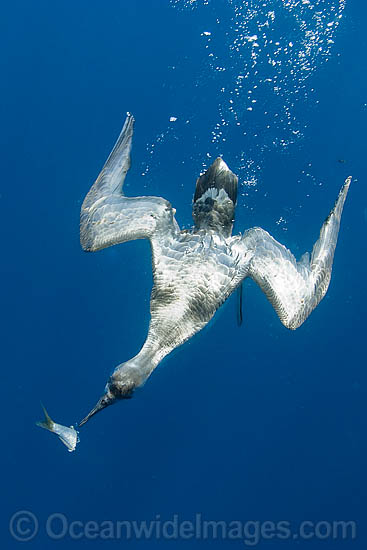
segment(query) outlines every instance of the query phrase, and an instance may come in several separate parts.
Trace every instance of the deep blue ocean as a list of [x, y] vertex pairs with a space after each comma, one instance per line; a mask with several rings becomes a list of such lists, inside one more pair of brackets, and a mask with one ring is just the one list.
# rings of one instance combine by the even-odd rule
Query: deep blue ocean
[[[146, 548], [366, 548], [366, 461], [367, 393], [365, 312], [367, 267], [366, 254], [367, 210], [366, 175], [367, 74], [366, 3], [361, 0], [179, 0], [24, 2], [4, 3], [0, 22], [1, 114], [2, 356], [2, 548]], [[80, 430], [80, 444], [72, 454], [54, 436], [34, 426], [42, 418], [41, 401], [55, 421], [67, 425], [78, 423], [97, 401], [113, 368], [138, 353], [147, 333], [152, 275], [149, 241], [134, 241], [87, 255], [79, 245], [79, 214], [82, 201], [99, 172], [120, 131], [127, 111], [136, 118], [131, 167], [126, 180], [126, 195], [161, 195], [175, 206], [180, 227], [189, 227], [196, 178], [220, 154], [239, 177], [239, 195], [234, 233], [259, 224], [297, 256], [311, 249], [347, 175], [354, 179], [345, 205], [330, 287], [324, 300], [296, 332], [285, 329], [260, 289], [251, 280], [244, 283], [243, 324], [238, 327], [236, 294], [224, 304], [208, 327], [164, 360], [135, 397], [104, 410]], [[349, 522], [345, 539], [336, 522]], [[151, 532], [138, 532], [143, 524]]]

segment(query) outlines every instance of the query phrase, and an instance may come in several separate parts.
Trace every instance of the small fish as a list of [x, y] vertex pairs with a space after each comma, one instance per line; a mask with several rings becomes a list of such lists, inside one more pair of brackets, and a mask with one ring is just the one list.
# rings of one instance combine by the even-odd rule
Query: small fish
[[45, 417], [45, 420], [36, 422], [36, 425], [43, 428], [48, 430], [56, 434], [62, 442], [68, 449], [69, 452], [73, 452], [75, 450], [76, 446], [79, 441], [78, 433], [73, 426], [68, 427], [55, 423], [49, 416], [46, 410], [42, 405]]

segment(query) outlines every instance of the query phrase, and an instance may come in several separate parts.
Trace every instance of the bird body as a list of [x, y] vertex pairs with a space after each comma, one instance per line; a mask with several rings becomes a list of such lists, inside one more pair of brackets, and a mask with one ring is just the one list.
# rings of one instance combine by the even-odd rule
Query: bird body
[[134, 239], [147, 238], [151, 241], [153, 277], [154, 282], [151, 296], [150, 309], [151, 317], [146, 341], [136, 356], [117, 367], [108, 381], [104, 393], [90, 413], [81, 421], [80, 426], [100, 410], [120, 399], [131, 397], [134, 389], [142, 385], [163, 358], [198, 332], [211, 320], [217, 310], [246, 277], [251, 277], [263, 290], [285, 326], [293, 330], [301, 325], [326, 293], [329, 283], [342, 210], [351, 179], [347, 179], [331, 212], [322, 227], [319, 238], [313, 248], [311, 256], [306, 252], [298, 263], [292, 253], [261, 228], [252, 228], [239, 235], [231, 236], [237, 195], [237, 178], [221, 158], [217, 158], [207, 171], [198, 178], [194, 197], [193, 210], [194, 227], [190, 230], [180, 230], [174, 216], [175, 211], [169, 202], [159, 197], [126, 197], [121, 189], [130, 164], [130, 153], [134, 119], [128, 115], [121, 133], [99, 176], [84, 200], [81, 210], [81, 245], [85, 251], [93, 251]]

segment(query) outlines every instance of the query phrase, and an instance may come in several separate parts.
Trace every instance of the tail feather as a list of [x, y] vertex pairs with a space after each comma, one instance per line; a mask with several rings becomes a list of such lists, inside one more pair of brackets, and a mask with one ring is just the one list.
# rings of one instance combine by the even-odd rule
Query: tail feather
[[237, 193], [238, 179], [236, 175], [232, 173], [222, 158], [218, 157], [205, 173], [198, 178], [195, 191], [193, 209], [193, 216], [196, 230], [213, 230], [223, 234], [227, 237], [231, 235], [234, 218], [235, 207], [237, 199]]
[[205, 173], [200, 176], [197, 181], [194, 198], [194, 203], [209, 189], [218, 189], [216, 190], [224, 189], [224, 190], [235, 206], [237, 199], [238, 178], [231, 172], [226, 164], [221, 157], [218, 157]]

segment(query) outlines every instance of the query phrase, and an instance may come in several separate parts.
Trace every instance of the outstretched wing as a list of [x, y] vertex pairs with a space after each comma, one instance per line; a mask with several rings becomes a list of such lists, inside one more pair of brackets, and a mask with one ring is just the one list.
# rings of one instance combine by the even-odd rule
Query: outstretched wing
[[342, 188], [334, 207], [322, 226], [319, 239], [315, 244], [310, 258], [308, 253], [304, 254], [298, 263], [289, 249], [279, 243], [268, 233], [260, 228], [252, 228], [243, 235], [241, 243], [244, 252], [250, 256], [247, 273], [260, 287], [264, 292], [276, 311], [281, 321], [287, 328], [296, 329], [303, 323], [325, 295], [330, 282], [334, 253], [337, 241], [342, 211], [351, 180], [350, 176]]
[[169, 202], [159, 197], [125, 197], [123, 193], [123, 185], [126, 174], [130, 166], [130, 155], [133, 132], [134, 118], [128, 114], [121, 132], [113, 149], [96, 181], [85, 198], [81, 208], [80, 229], [80, 239], [82, 247], [85, 251], [96, 251], [112, 245], [136, 239], [150, 238], [159, 231], [170, 233], [176, 231], [177, 225], [173, 218], [173, 211]]

